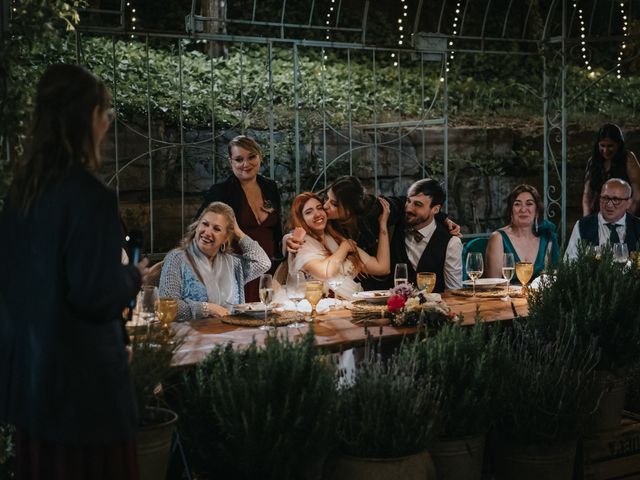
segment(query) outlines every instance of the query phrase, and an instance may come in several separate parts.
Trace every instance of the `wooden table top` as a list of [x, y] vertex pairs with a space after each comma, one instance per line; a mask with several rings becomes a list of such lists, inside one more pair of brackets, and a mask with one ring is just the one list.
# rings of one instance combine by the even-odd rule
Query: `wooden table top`
[[[258, 344], [263, 343], [267, 333], [256, 328], [241, 327], [227, 324], [215, 317], [172, 325], [177, 334], [186, 336], [184, 343], [174, 357], [173, 365], [178, 366], [188, 366], [201, 361], [215, 346], [231, 343], [240, 347], [250, 345], [255, 339]], [[401, 340], [404, 336], [416, 334], [416, 327], [366, 326], [352, 323], [350, 310], [336, 310], [319, 316], [314, 328], [317, 346], [334, 352], [363, 345], [368, 333], [374, 338]], [[514, 311], [520, 316], [527, 316], [528, 310], [526, 298], [513, 298], [511, 302], [505, 302], [499, 299], [462, 297], [446, 293], [441, 296], [453, 311], [464, 316], [463, 325], [472, 325], [474, 321], [477, 307], [484, 322], [507, 321], [514, 319]], [[306, 335], [309, 326], [297, 328], [278, 327], [278, 334], [294, 339]]]

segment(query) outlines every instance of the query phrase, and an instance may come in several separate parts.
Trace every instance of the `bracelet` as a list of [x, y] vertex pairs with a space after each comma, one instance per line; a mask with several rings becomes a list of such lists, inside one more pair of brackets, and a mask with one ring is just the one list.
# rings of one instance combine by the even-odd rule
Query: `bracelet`
[[209, 307], [207, 302], [202, 302], [202, 309], [203, 317], [208, 317], [210, 316]]

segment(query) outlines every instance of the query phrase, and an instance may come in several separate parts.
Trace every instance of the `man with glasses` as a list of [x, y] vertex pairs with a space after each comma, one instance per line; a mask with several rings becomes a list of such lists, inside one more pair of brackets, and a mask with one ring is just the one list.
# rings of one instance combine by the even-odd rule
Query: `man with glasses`
[[606, 243], [627, 243], [629, 251], [637, 250], [637, 244], [640, 237], [640, 219], [626, 212], [631, 205], [632, 189], [629, 183], [619, 178], [613, 178], [605, 182], [601, 190], [599, 199], [600, 205], [600, 212], [589, 215], [576, 222], [567, 246], [564, 259], [573, 259], [577, 257], [577, 248], [579, 240], [583, 240], [594, 246], [604, 245]]

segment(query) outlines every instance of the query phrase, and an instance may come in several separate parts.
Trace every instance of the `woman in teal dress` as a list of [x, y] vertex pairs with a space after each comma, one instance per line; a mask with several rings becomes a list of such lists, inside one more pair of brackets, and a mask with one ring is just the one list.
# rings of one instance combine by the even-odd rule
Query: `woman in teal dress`
[[[515, 262], [530, 262], [534, 264], [533, 278], [537, 277], [546, 269], [553, 268], [557, 264], [560, 254], [558, 242], [554, 224], [547, 220], [542, 219], [544, 208], [542, 200], [537, 190], [531, 185], [521, 184], [514, 188], [507, 198], [507, 216], [510, 220], [510, 224], [493, 232], [488, 242], [486, 254], [487, 266], [484, 276], [492, 278], [502, 278], [503, 253], [513, 253]], [[514, 275], [512, 282], [518, 281]]]

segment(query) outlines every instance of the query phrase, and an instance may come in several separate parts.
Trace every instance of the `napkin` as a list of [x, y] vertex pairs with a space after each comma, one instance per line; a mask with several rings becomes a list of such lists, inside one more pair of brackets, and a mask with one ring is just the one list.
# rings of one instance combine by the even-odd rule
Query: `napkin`
[[[344, 303], [339, 300], [331, 298], [322, 298], [316, 307], [316, 312], [319, 314], [326, 313], [333, 305], [340, 306]], [[306, 299], [298, 302], [297, 311], [303, 313], [311, 313], [312, 308], [310, 303]], [[279, 307], [275, 310], [280, 312], [285, 311], [296, 311], [296, 306], [294, 302], [290, 300], [286, 300], [288, 301], [283, 302], [281, 307]]]

